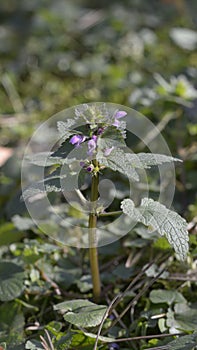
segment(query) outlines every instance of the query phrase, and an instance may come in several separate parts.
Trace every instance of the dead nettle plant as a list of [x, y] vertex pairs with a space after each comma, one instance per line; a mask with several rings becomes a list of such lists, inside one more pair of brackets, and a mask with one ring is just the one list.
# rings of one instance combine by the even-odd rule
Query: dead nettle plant
[[[55, 192], [64, 191], [64, 185], [69, 189], [67, 182], [73, 174], [76, 174], [76, 168], [80, 170], [80, 181], [83, 181], [83, 176], [89, 174], [90, 186], [90, 194], [87, 202], [78, 187], [78, 180], [73, 182], [69, 190], [76, 190], [80, 198], [84, 199], [84, 208], [82, 208], [88, 215], [88, 225], [87, 223], [89, 255], [93, 288], [93, 297], [95, 302], [99, 302], [101, 294], [101, 284], [99, 271], [98, 254], [98, 241], [97, 228], [98, 220], [103, 217], [123, 214], [131, 219], [131, 223], [141, 223], [151, 231], [157, 231], [161, 236], [165, 236], [181, 260], [184, 260], [188, 251], [188, 239], [187, 224], [184, 218], [157, 201], [150, 198], [142, 198], [140, 205], [136, 206], [132, 198], [126, 198], [120, 202], [120, 210], [113, 212], [106, 211], [99, 196], [99, 178], [102, 178], [102, 172], [107, 168], [113, 171], [126, 175], [130, 181], [135, 182], [139, 181], [138, 171], [169, 162], [180, 162], [181, 160], [164, 154], [142, 153], [135, 154], [130, 152], [127, 146], [126, 141], [127, 136], [125, 119], [127, 112], [123, 110], [113, 109], [115, 110], [108, 109], [105, 104], [93, 104], [84, 104], [75, 108], [75, 114], [73, 118], [69, 118], [65, 121], [57, 121], [57, 127], [61, 138], [61, 142], [59, 146], [55, 151], [48, 154], [47, 159], [43, 159], [43, 154], [39, 153], [31, 157], [31, 162], [39, 166], [52, 166], [52, 171], [43, 180], [45, 192]], [[23, 192], [23, 196], [25, 199], [42, 190], [38, 182]], [[58, 178], [60, 181], [58, 185], [56, 181]], [[60, 173], [63, 166], [64, 172]]]

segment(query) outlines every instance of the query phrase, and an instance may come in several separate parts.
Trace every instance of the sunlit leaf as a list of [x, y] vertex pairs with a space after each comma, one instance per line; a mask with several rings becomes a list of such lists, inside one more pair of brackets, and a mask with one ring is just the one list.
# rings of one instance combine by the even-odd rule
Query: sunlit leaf
[[121, 202], [121, 207], [124, 213], [128, 215], [135, 220], [142, 223], [147, 226], [150, 231], [157, 231], [161, 236], [165, 235], [171, 245], [182, 260], [184, 260], [189, 248], [188, 244], [189, 236], [188, 238], [187, 224], [184, 218], [183, 218], [175, 212], [168, 209], [162, 204], [153, 200], [148, 198], [144, 198], [138, 208], [135, 208], [134, 203], [131, 199], [126, 199]]
[[64, 318], [66, 321], [79, 327], [92, 327], [100, 324], [107, 308], [106, 306], [102, 305], [97, 305], [93, 303], [88, 301], [88, 300], [79, 299], [77, 300], [68, 301], [55, 305], [54, 308], [56, 310], [60, 310], [63, 314], [64, 312]]

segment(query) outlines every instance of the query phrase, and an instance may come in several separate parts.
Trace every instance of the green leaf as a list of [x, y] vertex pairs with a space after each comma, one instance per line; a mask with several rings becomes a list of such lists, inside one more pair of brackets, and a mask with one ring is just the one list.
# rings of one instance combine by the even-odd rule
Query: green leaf
[[115, 171], [119, 171], [121, 173], [125, 175], [130, 179], [134, 181], [139, 181], [139, 177], [136, 171], [132, 166], [128, 160], [127, 155], [122, 149], [118, 148], [114, 148], [111, 152], [109, 156], [105, 156], [104, 152], [102, 150], [98, 151], [97, 155], [96, 156], [97, 159], [100, 164]]
[[54, 153], [50, 152], [40, 152], [27, 157], [27, 160], [31, 163], [38, 166], [49, 167], [49, 166], [58, 165], [71, 164], [74, 160], [75, 162], [75, 158], [65, 158], [57, 156], [54, 156]]
[[95, 341], [94, 339], [87, 336], [81, 331], [71, 331], [67, 332], [66, 336], [61, 337], [61, 338], [57, 343], [57, 350], [64, 350], [68, 349], [68, 350], [72, 349], [85, 350], [92, 350], [94, 345]]
[[0, 246], [4, 245], [8, 245], [7, 246], [11, 243], [19, 241], [24, 235], [24, 233], [22, 232], [18, 232], [16, 228], [15, 229], [14, 224], [10, 222], [6, 222], [6, 223], [0, 225]]
[[197, 343], [197, 332], [194, 333], [189, 335], [186, 335], [172, 341], [173, 342], [168, 343], [168, 350], [193, 350]]
[[173, 303], [186, 303], [186, 299], [182, 296], [183, 295], [175, 290], [163, 290], [159, 289], [157, 290], [152, 290], [149, 297], [152, 303], [166, 303], [169, 305], [171, 305]]
[[67, 140], [70, 136], [74, 134], [75, 132], [74, 130], [70, 130], [70, 128], [77, 122], [73, 119], [67, 119], [67, 121], [66, 122], [60, 121], [57, 122], [57, 128], [61, 138], [62, 138], [62, 142], [63, 141]]
[[[101, 137], [98, 141], [98, 151], [96, 157], [99, 163], [115, 171], [119, 171], [119, 172], [127, 175], [130, 179], [135, 181], [139, 181], [139, 176], [135, 169], [147, 169], [153, 166], [158, 165], [169, 162], [176, 161], [181, 161], [179, 159], [164, 155], [160, 154], [144, 153], [132, 154], [134, 153], [126, 153], [123, 149], [116, 147], [124, 144], [125, 146], [124, 140], [122, 136], [116, 138], [115, 132], [111, 131], [111, 136], [109, 132], [109, 138], [105, 138]], [[106, 150], [114, 147], [111, 152], [108, 156], [104, 155]]]
[[188, 238], [187, 224], [184, 218], [183, 218], [175, 212], [168, 209], [162, 204], [153, 200], [148, 198], [144, 198], [141, 202], [140, 207], [135, 208], [134, 203], [131, 199], [126, 199], [121, 202], [121, 208], [125, 214], [131, 217], [132, 219], [142, 223], [149, 228], [150, 232], [157, 230], [160, 235], [165, 235], [168, 241], [178, 255], [179, 255], [180, 259], [184, 260], [189, 249], [188, 243], [189, 237]]
[[118, 146], [126, 146], [126, 144], [123, 136], [120, 130], [118, 130], [115, 126], [111, 125], [109, 126], [111, 127], [107, 127], [102, 134], [101, 137], [98, 138], [98, 143], [97, 141], [98, 146], [101, 150], [107, 147]]
[[24, 316], [22, 312], [21, 311], [21, 305], [15, 302], [10, 302], [6, 303], [3, 303], [0, 308], [0, 316], [1, 314], [0, 321], [0, 341], [5, 341], [9, 347], [10, 350], [10, 346], [19, 345], [23, 342], [24, 338]]
[[19, 296], [22, 292], [24, 288], [24, 282], [23, 284], [24, 277], [24, 273], [22, 268], [16, 264], [11, 262], [5, 261], [1, 261], [0, 264], [0, 300], [3, 301], [7, 301], [12, 300]]
[[178, 305], [177, 303], [174, 308], [175, 312], [174, 316], [176, 321], [180, 326], [179, 328], [190, 331], [191, 330], [196, 330], [197, 328], [197, 310], [196, 308], [192, 308], [185, 304], [186, 303], [182, 304], [181, 301]]
[[127, 153], [126, 156], [128, 160], [134, 168], [142, 168], [140, 169], [146, 168], [150, 168], [151, 166], [160, 165], [164, 163], [166, 163], [176, 161], [182, 162], [182, 160], [169, 156], [164, 155], [162, 154], [142, 153], [135, 154], [129, 153]]
[[100, 324], [107, 307], [103, 305], [97, 305], [87, 300], [78, 299], [78, 300], [67, 301], [56, 305], [54, 307], [55, 310], [61, 310], [61, 312], [65, 313], [64, 318], [66, 321], [79, 327], [93, 327]]
[[30, 341], [29, 339], [26, 343], [25, 348], [25, 349], [30, 350], [42, 350], [44, 349], [39, 341], [35, 340]]

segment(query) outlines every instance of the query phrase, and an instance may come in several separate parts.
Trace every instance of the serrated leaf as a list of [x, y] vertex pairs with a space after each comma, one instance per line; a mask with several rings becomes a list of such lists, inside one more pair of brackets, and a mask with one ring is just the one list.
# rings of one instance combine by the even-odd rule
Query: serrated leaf
[[131, 165], [127, 158], [126, 154], [122, 149], [118, 148], [114, 148], [111, 152], [109, 156], [105, 156], [103, 151], [101, 150], [97, 153], [96, 157], [99, 163], [115, 171], [118, 171], [123, 174], [128, 176], [128, 178], [134, 181], [139, 181], [139, 177], [136, 171]]
[[169, 156], [164, 155], [162, 154], [142, 153], [135, 154], [129, 153], [127, 153], [126, 156], [128, 160], [134, 168], [142, 168], [140, 169], [150, 168], [151, 166], [160, 165], [164, 163], [173, 162], [177, 161], [182, 162], [180, 159]]
[[135, 208], [134, 202], [130, 199], [124, 199], [121, 203], [121, 208], [124, 214], [128, 215], [131, 218], [136, 221], [141, 222], [143, 221], [143, 217], [138, 208]]
[[55, 311], [56, 310], [60, 310], [64, 313], [64, 318], [66, 321], [79, 327], [93, 327], [100, 324], [102, 320], [104, 314], [107, 308], [105, 305], [97, 305], [87, 300], [78, 299], [78, 300], [67, 301], [54, 306]]
[[54, 192], [61, 192], [62, 190], [61, 185], [60, 187], [59, 183], [55, 185], [51, 184], [48, 184], [44, 185], [44, 183], [38, 182], [36, 183], [34, 183], [34, 187], [30, 187], [24, 190], [22, 194], [22, 199], [25, 201], [30, 198], [35, 197], [35, 199], [40, 199], [40, 195], [43, 194], [43, 195], [47, 193]]
[[54, 153], [50, 152], [39, 152], [41, 153], [36, 153], [32, 155], [27, 157], [27, 160], [31, 163], [38, 166], [48, 167], [54, 165], [58, 165], [71, 164], [74, 160], [75, 162], [75, 158], [64, 158], [60, 156], [54, 156]]
[[126, 146], [125, 140], [124, 139], [120, 130], [118, 130], [115, 126], [111, 125], [109, 126], [111, 127], [107, 127], [102, 134], [100, 138], [98, 138], [98, 147], [101, 149], [103, 149], [107, 147], [118, 146], [123, 145], [121, 146]]
[[165, 235], [168, 241], [178, 255], [179, 255], [180, 259], [184, 260], [189, 248], [188, 244], [189, 236], [188, 238], [187, 224], [184, 218], [183, 218], [175, 212], [168, 209], [162, 204], [153, 200], [148, 198], [144, 198], [141, 202], [140, 207], [134, 209], [134, 202], [130, 199], [126, 199], [121, 202], [121, 208], [125, 214], [138, 221], [142, 223], [149, 228], [150, 231], [157, 231], [161, 236]]
[[192, 334], [183, 336], [179, 338], [172, 341], [173, 342], [168, 343], [168, 350], [193, 350], [197, 343], [197, 332], [195, 332]]
[[12, 300], [19, 296], [22, 292], [24, 288], [24, 282], [23, 284], [24, 277], [24, 273], [22, 268], [18, 265], [14, 263], [6, 261], [2, 261], [1, 263], [0, 261], [0, 300], [3, 301], [7, 301]]
[[73, 119], [67, 119], [67, 121], [66, 122], [60, 121], [57, 122], [57, 128], [61, 138], [62, 138], [63, 141], [67, 140], [70, 136], [74, 134], [75, 132], [74, 130], [70, 130], [70, 128], [77, 122]]
[[182, 296], [182, 294], [175, 290], [163, 290], [160, 289], [156, 290], [152, 290], [149, 297], [152, 303], [166, 303], [169, 305], [170, 305], [175, 302], [178, 303], [186, 303], [186, 299]]

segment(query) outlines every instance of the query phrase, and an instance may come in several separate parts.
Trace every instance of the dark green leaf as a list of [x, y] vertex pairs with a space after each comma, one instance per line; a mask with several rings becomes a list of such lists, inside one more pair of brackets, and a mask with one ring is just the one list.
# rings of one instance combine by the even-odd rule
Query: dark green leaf
[[23, 284], [24, 277], [24, 273], [22, 268], [16, 264], [11, 262], [5, 261], [1, 261], [0, 264], [0, 300], [3, 301], [13, 300], [21, 294], [24, 288], [24, 282]]

